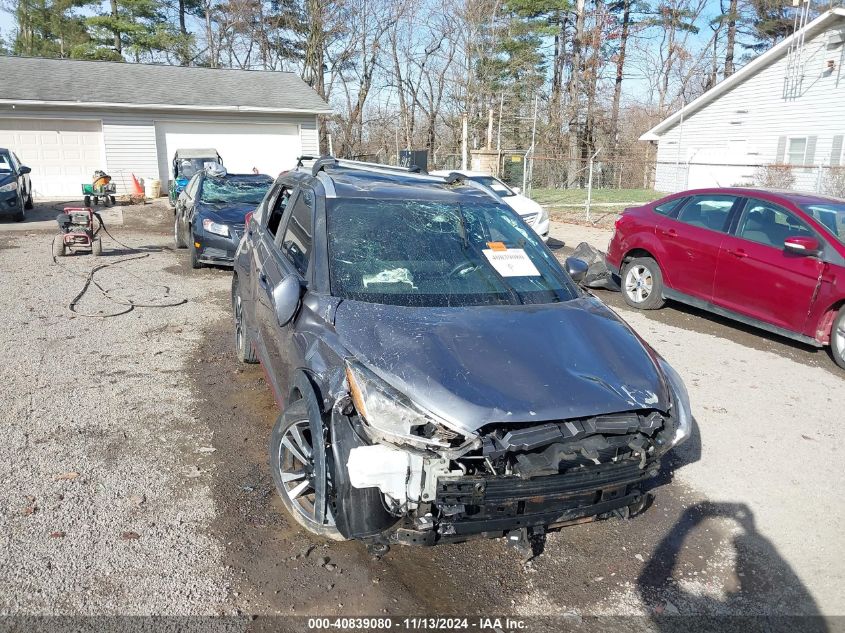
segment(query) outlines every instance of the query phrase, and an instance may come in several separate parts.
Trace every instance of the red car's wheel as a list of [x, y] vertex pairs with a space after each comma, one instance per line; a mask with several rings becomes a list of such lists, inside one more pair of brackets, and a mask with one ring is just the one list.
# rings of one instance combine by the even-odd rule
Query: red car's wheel
[[835, 362], [842, 368], [845, 369], [845, 305], [839, 311], [832, 327], [830, 340], [831, 344], [831, 353]]
[[624, 265], [621, 276], [623, 297], [628, 305], [639, 309], [648, 310], [661, 308], [665, 303], [663, 296], [663, 283], [661, 271], [656, 261], [649, 257], [632, 258]]

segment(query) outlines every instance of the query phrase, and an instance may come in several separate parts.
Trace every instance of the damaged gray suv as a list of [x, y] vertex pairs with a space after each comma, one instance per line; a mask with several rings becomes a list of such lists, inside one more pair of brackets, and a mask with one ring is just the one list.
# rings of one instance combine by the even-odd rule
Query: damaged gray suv
[[250, 218], [236, 254], [232, 292], [238, 359], [262, 363], [282, 412], [270, 438], [270, 468], [283, 503], [294, 518], [311, 532], [333, 539], [363, 539], [375, 550], [394, 544], [430, 545], [478, 536], [520, 539], [587, 518], [634, 513], [645, 507], [647, 482], [657, 474], [660, 457], [690, 434], [692, 417], [686, 389], [677, 373], [608, 308], [576, 285], [586, 266], [574, 259], [561, 266], [531, 227], [484, 188], [456, 176], [446, 179], [394, 168], [321, 157], [312, 166], [283, 173]]

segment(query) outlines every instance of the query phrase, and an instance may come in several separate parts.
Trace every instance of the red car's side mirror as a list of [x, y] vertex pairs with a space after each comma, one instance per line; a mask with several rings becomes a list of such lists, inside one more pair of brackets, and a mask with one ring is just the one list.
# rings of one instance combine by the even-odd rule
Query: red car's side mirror
[[253, 216], [254, 212], [250, 210], [245, 216], [245, 225], [248, 227]]
[[800, 255], [811, 256], [818, 255], [821, 250], [819, 242], [816, 238], [808, 236], [792, 236], [786, 238], [784, 242], [784, 249], [788, 252]]

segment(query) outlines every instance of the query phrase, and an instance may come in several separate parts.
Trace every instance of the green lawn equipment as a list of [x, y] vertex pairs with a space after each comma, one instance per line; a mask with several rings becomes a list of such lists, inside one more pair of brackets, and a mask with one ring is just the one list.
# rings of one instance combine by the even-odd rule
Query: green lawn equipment
[[90, 184], [86, 183], [82, 184], [82, 191], [84, 198], [84, 203], [85, 207], [91, 207], [92, 200], [94, 205], [98, 205], [101, 198], [105, 207], [116, 203], [116, 187], [115, 183], [111, 182], [111, 177], [104, 172], [99, 170], [94, 173], [93, 182]]

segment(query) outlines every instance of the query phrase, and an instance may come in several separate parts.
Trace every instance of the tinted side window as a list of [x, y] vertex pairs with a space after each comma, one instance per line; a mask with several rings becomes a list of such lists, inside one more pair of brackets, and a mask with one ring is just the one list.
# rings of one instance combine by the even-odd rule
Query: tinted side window
[[721, 232], [725, 232], [730, 212], [737, 200], [735, 196], [713, 194], [715, 195], [701, 195], [690, 198], [680, 211], [677, 220], [690, 225]]
[[275, 236], [286, 207], [291, 197], [291, 189], [285, 186], [282, 186], [272, 204], [267, 224], [267, 228], [270, 233]]
[[686, 198], [678, 198], [671, 200], [667, 201], [653, 207], [653, 210], [657, 213], [663, 215], [668, 215], [672, 213], [676, 208], [680, 206]]
[[303, 192], [297, 198], [295, 202], [281, 242], [281, 250], [301, 275], [305, 276], [308, 267], [308, 263], [312, 242], [312, 210], [306, 199], [307, 195]]
[[813, 232], [807, 224], [793, 214], [777, 205], [764, 201], [752, 199], [748, 202], [740, 220], [737, 231], [738, 237], [782, 249], [785, 239], [792, 236], [814, 236]]

